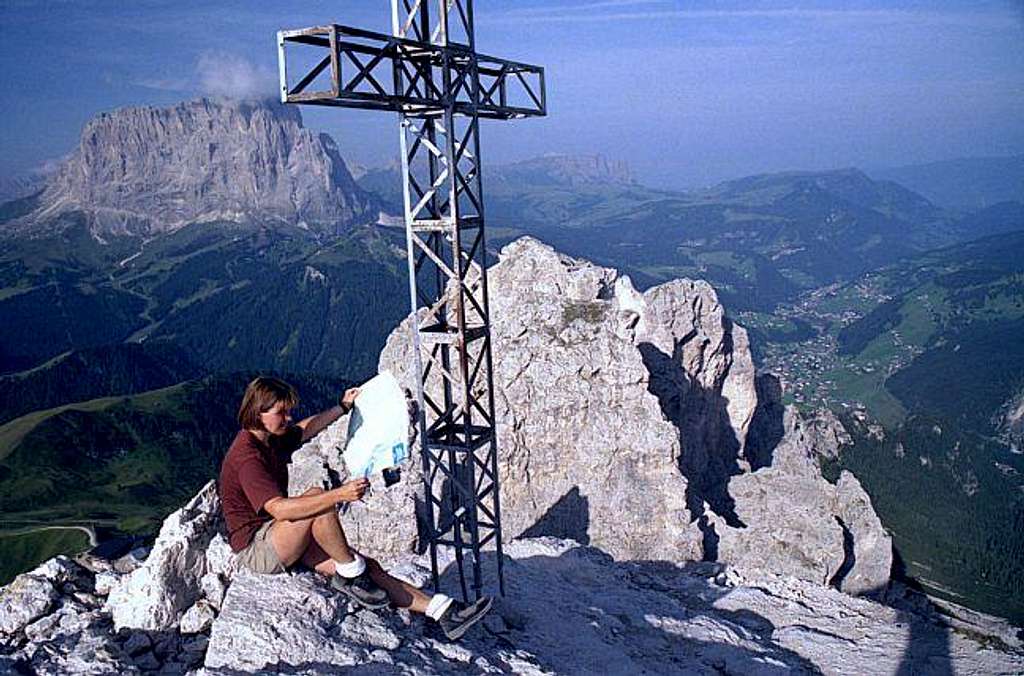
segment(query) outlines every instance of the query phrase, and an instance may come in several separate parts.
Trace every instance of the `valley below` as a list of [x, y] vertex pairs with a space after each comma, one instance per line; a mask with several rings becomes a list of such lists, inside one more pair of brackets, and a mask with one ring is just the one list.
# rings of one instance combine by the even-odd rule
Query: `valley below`
[[850, 435], [835, 457], [822, 462], [826, 474], [849, 468], [863, 481], [900, 554], [900, 573], [939, 597], [1020, 620], [1024, 608], [1020, 601], [1021, 556], [1024, 551], [1020, 528], [1024, 511], [1024, 457], [1005, 431], [1005, 416], [1024, 380], [1023, 269], [1006, 251], [1020, 251], [1020, 234], [1013, 234], [936, 252], [872, 272], [852, 282], [816, 288], [772, 313], [741, 312], [740, 319], [760, 338], [759, 369], [781, 376], [785, 400], [811, 415], [824, 408], [836, 415]]

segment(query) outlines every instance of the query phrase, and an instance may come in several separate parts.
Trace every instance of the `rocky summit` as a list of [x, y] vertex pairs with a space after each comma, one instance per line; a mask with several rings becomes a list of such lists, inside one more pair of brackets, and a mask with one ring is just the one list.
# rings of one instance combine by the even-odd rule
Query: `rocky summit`
[[[792, 409], [786, 410], [755, 373], [746, 331], [728, 318], [713, 288], [703, 281], [676, 280], [640, 293], [617, 271], [563, 256], [535, 239], [525, 238], [506, 246], [489, 274], [503, 526], [508, 535], [568, 537], [600, 548], [618, 559], [721, 560], [745, 570], [765, 568], [858, 593], [885, 592], [892, 560], [890, 540], [856, 478], [846, 473], [835, 486], [823, 480], [814, 458], [819, 438]], [[414, 514], [419, 465], [410, 464], [408, 481], [353, 509], [359, 541], [367, 550], [394, 555], [415, 550], [417, 529]], [[415, 387], [408, 325], [393, 332], [379, 360], [381, 370], [391, 370], [407, 387]]]
[[239, 220], [281, 221], [313, 229], [332, 229], [354, 222], [372, 221], [377, 217], [372, 198], [356, 186], [331, 137], [304, 129], [299, 110], [272, 102], [200, 99], [165, 108], [142, 107], [124, 108], [94, 117], [83, 129], [78, 147], [47, 182], [36, 210], [11, 226], [30, 233], [64, 213], [79, 211], [87, 213], [93, 234], [153, 234], [173, 230], [192, 221]]
[[[892, 544], [855, 476], [845, 472], [834, 485], [822, 479], [816, 462], [843, 438], [836, 421], [806, 421], [779, 402], [776, 380], [755, 374], [745, 330], [730, 320], [710, 285], [681, 279], [640, 293], [616, 271], [565, 257], [537, 240], [523, 239], [506, 246], [490, 275], [507, 589], [485, 621], [456, 644], [445, 641], [432, 623], [403, 610], [357, 611], [309, 570], [267, 577], [239, 570], [226, 543], [213, 482], [166, 520], [152, 548], [114, 560], [57, 557], [0, 590], [0, 671], [48, 674], [68, 673], [325, 674], [354, 668], [359, 673], [673, 674], [906, 673], [1010, 674], [1024, 672], [1024, 646], [1017, 630], [1003, 622], [950, 606], [941, 607], [891, 580]], [[375, 478], [372, 493], [341, 517], [354, 544], [411, 583], [424, 586], [431, 576], [416, 531], [422, 484], [414, 461], [399, 484], [387, 489]], [[348, 422], [344, 417], [307, 444], [293, 459], [289, 492], [299, 493], [338, 470]], [[411, 385], [408, 324], [394, 330], [379, 364]], [[442, 556], [442, 588], [457, 588], [453, 563]], [[484, 553], [484, 573], [494, 575], [495, 552]]]

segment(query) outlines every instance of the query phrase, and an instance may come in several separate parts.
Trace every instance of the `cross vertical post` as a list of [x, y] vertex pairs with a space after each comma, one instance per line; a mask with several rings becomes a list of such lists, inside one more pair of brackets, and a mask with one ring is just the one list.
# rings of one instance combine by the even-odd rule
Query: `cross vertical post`
[[[472, 0], [391, 0], [391, 35], [335, 24], [278, 32], [281, 102], [393, 111], [399, 114], [403, 188], [413, 341], [418, 380], [419, 421], [427, 523], [426, 528], [435, 591], [439, 588], [438, 547], [453, 549], [463, 599], [470, 600], [466, 574], [467, 557], [471, 564], [471, 587], [476, 598], [482, 595], [481, 550], [493, 543], [496, 550], [498, 589], [504, 594], [501, 525], [490, 315], [487, 291], [485, 223], [478, 120], [533, 117], [546, 115], [544, 68], [476, 53]], [[320, 59], [299, 70], [305, 74], [293, 83], [289, 75], [289, 49], [312, 49]]]

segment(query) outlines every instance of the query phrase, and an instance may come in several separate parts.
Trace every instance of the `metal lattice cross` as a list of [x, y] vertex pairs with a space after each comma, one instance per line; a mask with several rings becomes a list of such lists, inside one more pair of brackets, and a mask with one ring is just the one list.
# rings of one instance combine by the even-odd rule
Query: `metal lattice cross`
[[[420, 376], [418, 391], [427, 524], [425, 535], [430, 548], [434, 588], [438, 590], [438, 546], [453, 547], [463, 598], [467, 600], [466, 557], [472, 558], [472, 587], [477, 598], [482, 594], [481, 549], [493, 542], [496, 549], [498, 586], [504, 595], [501, 528], [490, 321], [485, 260], [484, 207], [480, 161], [479, 120], [542, 116], [547, 114], [543, 68], [479, 54], [475, 51], [473, 0], [392, 0], [392, 36], [335, 24], [279, 32], [278, 41], [282, 102], [394, 111], [400, 116], [406, 235], [416, 364]], [[289, 73], [304, 56], [303, 76], [290, 85]]]

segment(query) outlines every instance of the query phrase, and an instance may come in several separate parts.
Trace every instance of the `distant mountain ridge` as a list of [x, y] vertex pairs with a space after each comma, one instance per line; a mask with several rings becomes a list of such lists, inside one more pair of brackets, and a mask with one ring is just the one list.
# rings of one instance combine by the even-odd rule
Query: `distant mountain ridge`
[[[649, 188], [633, 181], [626, 167], [599, 158], [548, 156], [492, 168], [485, 173], [484, 190], [492, 246], [499, 246], [527, 233], [568, 253], [627, 271], [637, 284], [643, 288], [678, 277], [702, 278], [714, 283], [720, 294], [737, 310], [768, 310], [808, 289], [849, 280], [865, 272], [927, 250], [1021, 227], [1020, 207], [1011, 203], [964, 215], [945, 210], [914, 191], [891, 181], [875, 179], [856, 167], [824, 171], [792, 171], [755, 175], [731, 180], [703, 190], [683, 193]], [[363, 188], [379, 195], [394, 213], [401, 213], [400, 173], [395, 167], [368, 172], [358, 181]]]
[[[504, 195], [521, 196], [525, 190], [557, 190], [561, 191], [616, 189], [638, 187], [628, 162], [599, 155], [548, 154], [515, 162], [489, 165], [484, 168], [484, 193], [486, 202], [500, 201]], [[403, 206], [401, 166], [396, 162], [386, 166], [371, 168], [357, 167], [353, 172], [360, 187], [382, 199], [390, 212], [399, 215], [403, 213]]]
[[940, 210], [926, 198], [894, 182], [874, 180], [858, 168], [846, 168], [836, 170], [816, 172], [804, 171], [791, 171], [750, 176], [724, 182], [704, 191], [697, 193], [701, 198], [726, 202], [736, 201], [751, 205], [772, 204], [789, 194], [816, 191], [827, 193], [853, 204], [887, 214], [910, 218], [934, 219], [942, 215]]
[[1001, 202], [1011, 201], [1024, 202], [1024, 153], [1011, 156], [961, 158], [930, 163], [869, 170], [871, 177], [895, 181], [923, 195], [936, 204], [946, 208], [966, 210], [974, 210], [992, 206]]
[[573, 185], [596, 184], [618, 184], [627, 185], [636, 183], [631, 169], [627, 161], [610, 159], [600, 155], [572, 155], [550, 154], [539, 157], [502, 165], [495, 167], [492, 177], [496, 182], [517, 182], [521, 184], [548, 184], [553, 183]]
[[337, 231], [340, 227], [376, 219], [375, 201], [356, 185], [331, 137], [305, 129], [298, 109], [269, 102], [198, 99], [166, 108], [141, 107], [125, 108], [97, 116], [84, 125], [79, 146], [46, 183], [33, 212], [7, 226], [20, 232], [43, 232], [56, 217], [72, 212], [87, 213], [90, 229], [96, 236], [133, 234], [147, 236], [172, 231], [194, 221], [278, 221], [316, 230]]
[[511, 230], [498, 236], [512, 238], [518, 233], [531, 234], [569, 253], [626, 270], [642, 288], [680, 276], [708, 279], [736, 309], [769, 309], [807, 289], [849, 279], [897, 259], [966, 238], [955, 219], [920, 195], [891, 182], [875, 181], [856, 168], [822, 172], [788, 172], [752, 176], [726, 182], [699, 192], [677, 193], [631, 184], [584, 185], [577, 187], [504, 184], [487, 194], [490, 224]]

